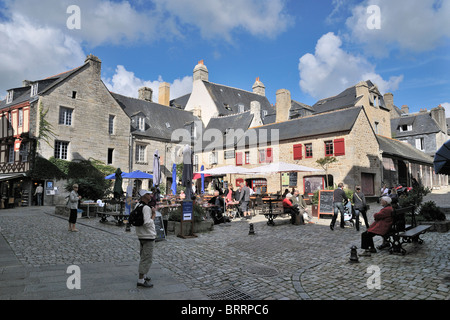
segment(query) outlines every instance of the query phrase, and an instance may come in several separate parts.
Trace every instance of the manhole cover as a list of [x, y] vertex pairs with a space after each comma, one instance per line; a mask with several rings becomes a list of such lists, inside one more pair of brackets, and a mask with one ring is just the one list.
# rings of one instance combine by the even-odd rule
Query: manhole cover
[[206, 295], [213, 300], [251, 300], [251, 296], [234, 288], [229, 288], [222, 291], [209, 294]]
[[254, 275], [268, 277], [274, 276], [278, 275], [278, 271], [275, 269], [269, 267], [261, 266], [253, 266], [248, 269], [247, 270], [248, 273]]

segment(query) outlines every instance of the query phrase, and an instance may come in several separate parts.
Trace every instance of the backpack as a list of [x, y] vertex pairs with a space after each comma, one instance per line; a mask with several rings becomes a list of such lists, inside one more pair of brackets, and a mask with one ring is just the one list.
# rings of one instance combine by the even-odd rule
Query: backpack
[[136, 209], [132, 210], [129, 216], [128, 223], [131, 225], [136, 226], [134, 227], [142, 226], [144, 223], [143, 209], [146, 204], [145, 204], [141, 202], [134, 208]]

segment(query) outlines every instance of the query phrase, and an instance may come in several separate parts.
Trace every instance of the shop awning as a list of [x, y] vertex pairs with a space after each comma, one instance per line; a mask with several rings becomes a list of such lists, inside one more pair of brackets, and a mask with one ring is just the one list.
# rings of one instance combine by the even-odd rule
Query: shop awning
[[0, 181], [4, 181], [13, 179], [25, 177], [27, 175], [24, 173], [10, 173], [6, 174], [0, 174]]

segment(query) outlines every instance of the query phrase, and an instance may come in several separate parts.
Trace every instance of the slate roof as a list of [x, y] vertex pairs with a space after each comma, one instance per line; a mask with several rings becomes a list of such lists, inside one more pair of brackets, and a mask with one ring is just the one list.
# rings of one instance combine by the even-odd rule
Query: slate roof
[[[395, 133], [397, 138], [415, 135], [435, 133], [441, 131], [435, 120], [431, 116], [430, 112], [422, 112], [408, 115], [404, 115], [398, 118], [391, 119], [391, 130]], [[412, 125], [412, 130], [400, 132], [399, 127], [403, 125]]]
[[286, 121], [253, 128], [256, 132], [258, 137], [261, 136], [260, 130], [266, 130], [268, 142], [272, 139], [271, 134], [271, 130], [278, 130], [279, 136], [279, 141], [320, 135], [341, 132], [351, 131], [355, 122], [360, 114], [362, 107], [354, 107], [336, 111], [335, 112], [316, 114]]
[[[111, 93], [114, 98], [125, 112], [132, 120], [131, 129], [131, 133], [138, 135], [166, 141], [171, 141], [171, 137], [174, 130], [183, 128], [189, 130], [191, 129], [187, 127], [196, 120], [201, 121], [190, 112], [156, 103], [130, 97], [128, 97], [115, 93]], [[137, 122], [135, 117], [140, 114], [145, 115], [145, 131], [141, 131], [137, 129]]]
[[429, 164], [433, 164], [433, 158], [421, 151], [417, 149], [408, 143], [397, 140], [379, 135], [376, 135], [379, 145], [380, 149], [383, 153], [383, 156], [387, 155], [396, 157], [412, 161]]
[[310, 106], [300, 102], [294, 101], [296, 100], [291, 100], [291, 107], [289, 111], [289, 119], [294, 119], [300, 117], [306, 116], [314, 113], [314, 109]]
[[212, 83], [207, 81], [203, 81], [206, 88], [217, 108], [220, 116], [235, 114], [240, 113], [240, 106], [242, 106], [244, 112], [250, 110], [250, 103], [253, 101], [259, 101], [261, 108], [261, 118], [264, 124], [275, 122], [275, 110], [269, 102], [267, 97], [251, 92], [218, 84]]
[[[337, 95], [335, 96], [322, 99], [315, 103], [312, 107], [315, 113], [319, 113], [337, 110], [343, 109], [356, 106], [362, 97], [363, 96], [356, 96], [356, 85], [346, 89]], [[380, 94], [380, 107], [385, 108], [384, 98]], [[370, 80], [366, 81], [369, 88], [373, 87], [374, 85]]]
[[[38, 95], [42, 94], [54, 87], [80, 70], [89, 63], [85, 63], [85, 64], [79, 67], [73, 69], [50, 77], [35, 81], [30, 81], [33, 83], [38, 83]], [[8, 108], [15, 105], [28, 101], [35, 100], [37, 96], [31, 97], [31, 85], [29, 86], [15, 88], [9, 89], [14, 91], [13, 100], [10, 104], [6, 104], [6, 99], [0, 102], [0, 110], [4, 108]]]

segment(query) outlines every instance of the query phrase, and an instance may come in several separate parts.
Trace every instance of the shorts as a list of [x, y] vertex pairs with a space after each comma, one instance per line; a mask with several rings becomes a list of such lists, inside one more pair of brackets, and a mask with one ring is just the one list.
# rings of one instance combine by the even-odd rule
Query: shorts
[[243, 212], [247, 212], [248, 211], [249, 201], [242, 201], [241, 206], [240, 204], [240, 208]]

